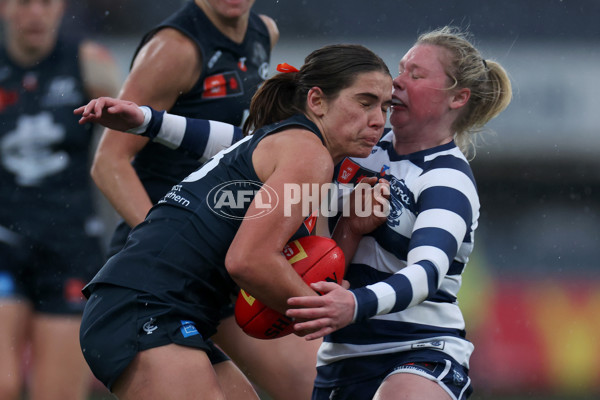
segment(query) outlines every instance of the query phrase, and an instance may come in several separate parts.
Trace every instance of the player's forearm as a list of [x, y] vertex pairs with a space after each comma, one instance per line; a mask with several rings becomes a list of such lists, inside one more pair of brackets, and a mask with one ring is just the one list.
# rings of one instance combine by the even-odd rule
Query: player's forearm
[[92, 168], [92, 178], [100, 190], [123, 219], [132, 227], [142, 222], [152, 205], [152, 203], [146, 191], [130, 163], [126, 160], [100, 160], [96, 159]]
[[363, 236], [354, 232], [351, 228], [346, 218], [342, 217], [338, 222], [336, 226], [332, 235], [332, 238], [342, 250], [345, 256], [346, 266], [348, 266], [354, 256], [358, 247], [359, 243]]

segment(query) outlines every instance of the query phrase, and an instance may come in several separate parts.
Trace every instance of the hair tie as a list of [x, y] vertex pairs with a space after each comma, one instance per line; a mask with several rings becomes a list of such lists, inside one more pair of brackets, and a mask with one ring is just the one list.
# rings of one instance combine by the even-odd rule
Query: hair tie
[[485, 70], [488, 71], [489, 69], [487, 64], [485, 60], [485, 59], [482, 58], [482, 60]]
[[282, 63], [277, 65], [276, 69], [278, 72], [287, 73], [294, 72], [298, 72], [300, 71], [296, 68], [286, 63]]

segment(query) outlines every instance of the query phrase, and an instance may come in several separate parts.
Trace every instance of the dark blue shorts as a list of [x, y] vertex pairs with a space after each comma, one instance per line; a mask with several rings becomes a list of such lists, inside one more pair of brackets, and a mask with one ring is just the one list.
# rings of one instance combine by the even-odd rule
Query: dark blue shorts
[[107, 259], [114, 255], [122, 249], [125, 245], [128, 237], [131, 231], [131, 227], [123, 220], [120, 220], [115, 228], [114, 232], [109, 242], [108, 246], [107, 255]]
[[[101, 244], [98, 238], [88, 236], [81, 232], [77, 235], [76, 241], [68, 240], [61, 241], [56, 238], [49, 238], [48, 243], [31, 240], [1, 227], [0, 242], [0, 298], [14, 298], [23, 299], [30, 302], [36, 312], [54, 314], [77, 315], [82, 313], [85, 303], [81, 290], [99, 269], [104, 261]], [[65, 232], [57, 230], [56, 235], [60, 236]]]
[[117, 286], [101, 284], [96, 286], [86, 305], [80, 330], [80, 344], [85, 358], [95, 376], [109, 389], [133, 359], [140, 351], [173, 343], [204, 350], [213, 364], [230, 359], [208, 339], [203, 337], [196, 327], [197, 323], [192, 315], [177, 315], [172, 312], [172, 306], [146, 293]]
[[465, 400], [470, 396], [473, 390], [467, 370], [455, 361], [445, 357], [442, 353], [433, 357], [431, 361], [406, 361], [416, 356], [410, 353], [397, 355], [398, 361], [396, 365], [383, 371], [378, 375], [365, 379], [330, 387], [315, 387], [312, 396], [312, 400], [355, 400], [372, 399], [379, 387], [388, 376], [399, 373], [409, 373], [416, 374], [436, 382], [448, 393], [453, 400]]

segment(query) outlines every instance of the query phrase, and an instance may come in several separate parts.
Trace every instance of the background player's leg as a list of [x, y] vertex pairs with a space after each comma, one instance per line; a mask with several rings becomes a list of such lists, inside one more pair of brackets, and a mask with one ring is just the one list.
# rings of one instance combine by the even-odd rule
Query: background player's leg
[[225, 361], [213, 365], [220, 385], [224, 393], [227, 400], [234, 400], [239, 399], [250, 400], [254, 399], [259, 400], [259, 398], [251, 383], [237, 366], [231, 361]]
[[221, 321], [218, 332], [213, 338], [214, 342], [223, 349], [249, 378], [253, 382], [275, 400], [295, 400], [310, 399], [316, 373], [316, 354], [321, 342], [320, 340], [308, 341], [295, 335], [289, 335], [282, 338], [271, 340], [262, 340], [253, 338], [245, 334], [237, 324], [233, 316]]
[[13, 400], [19, 400], [24, 383], [22, 366], [23, 356], [29, 336], [28, 324], [31, 316], [31, 309], [28, 303], [12, 299], [0, 299], [0, 395], [0, 399]]
[[92, 375], [83, 357], [79, 343], [79, 329], [81, 318], [77, 316], [70, 316], [43, 314], [36, 314], [33, 319], [32, 334], [32, 360], [34, 379], [31, 379], [30, 400], [48, 400], [52, 399], [71, 400], [80, 400], [86, 398], [90, 385]]

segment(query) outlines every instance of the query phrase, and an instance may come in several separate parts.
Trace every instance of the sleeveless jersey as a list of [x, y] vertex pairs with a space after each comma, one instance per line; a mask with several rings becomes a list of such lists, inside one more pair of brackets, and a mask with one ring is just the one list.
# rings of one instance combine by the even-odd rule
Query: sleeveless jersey
[[393, 363], [393, 353], [416, 351], [442, 352], [468, 368], [473, 346], [466, 338], [464, 320], [457, 302], [457, 293], [461, 285], [461, 276], [473, 247], [473, 235], [479, 217], [479, 201], [473, 175], [467, 160], [453, 142], [430, 149], [407, 155], [398, 155], [392, 146], [393, 132], [386, 133], [367, 158], [347, 158], [336, 167], [336, 179], [340, 187], [355, 185], [364, 176], [376, 176], [387, 179], [391, 185], [390, 210], [387, 222], [361, 240], [345, 276], [357, 301], [356, 322], [327, 336], [319, 350], [317, 386], [324, 387], [356, 381], [369, 376], [369, 369], [360, 357], [371, 356], [368, 362]]
[[0, 51], [0, 224], [28, 237], [47, 243], [64, 239], [61, 229], [76, 229], [83, 230], [85, 222], [93, 213], [89, 162], [92, 125], [80, 126], [72, 111], [89, 99], [83, 88], [78, 55], [79, 43], [59, 39], [55, 49], [46, 59], [30, 68], [22, 68], [11, 61], [3, 47]]
[[[143, 38], [136, 52], [159, 30], [166, 27], [174, 28], [186, 35], [196, 44], [202, 59], [202, 71], [199, 79], [190, 92], [181, 95], [169, 112], [173, 114], [196, 118], [226, 122], [239, 127], [243, 122], [252, 97], [258, 87], [267, 78], [270, 55], [270, 37], [266, 26], [256, 13], [251, 12], [244, 41], [240, 44], [235, 43], [221, 33], [210, 21], [204, 13], [193, 1], [189, 1], [177, 12], [160, 24]], [[184, 156], [155, 143], [149, 143], [136, 155], [133, 165], [154, 204], [175, 184], [201, 165], [194, 156]]]
[[[87, 296], [97, 283], [107, 283], [144, 291], [166, 300], [186, 305], [192, 315], [203, 315], [206, 319], [200, 322], [207, 326], [215, 325], [220, 319], [220, 309], [231, 302], [230, 296], [238, 289], [227, 273], [224, 262], [227, 251], [256, 193], [263, 186], [252, 165], [252, 154], [259, 142], [265, 137], [292, 126], [302, 126], [323, 139], [315, 124], [302, 115], [297, 115], [289, 119], [263, 128], [221, 152], [170, 190], [150, 211], [145, 221], [133, 229], [125, 247], [109, 260], [88, 286], [85, 292]], [[293, 239], [310, 234], [312, 228], [302, 224]], [[267, 205], [267, 198], [262, 202]]]

